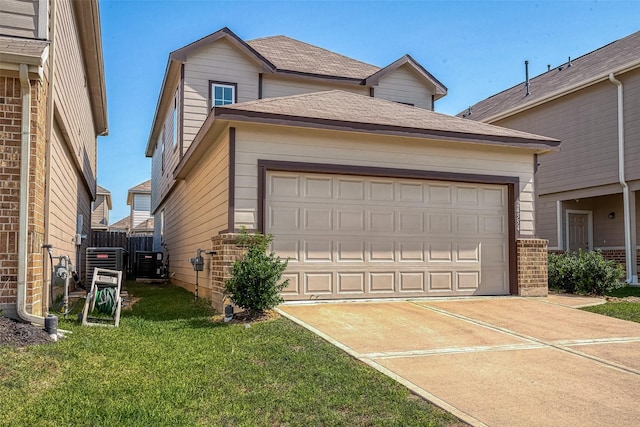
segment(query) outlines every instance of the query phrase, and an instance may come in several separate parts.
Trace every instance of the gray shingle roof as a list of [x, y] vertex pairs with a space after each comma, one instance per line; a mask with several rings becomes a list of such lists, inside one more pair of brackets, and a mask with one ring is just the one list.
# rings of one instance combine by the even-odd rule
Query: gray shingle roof
[[137, 185], [133, 187], [128, 190], [131, 194], [131, 192], [142, 193], [151, 192], [151, 180], [148, 180], [144, 182]]
[[319, 47], [284, 36], [279, 35], [247, 41], [247, 44], [257, 51], [280, 70], [292, 71], [301, 73], [331, 76], [337, 76], [358, 79], [364, 79], [377, 72], [380, 68], [345, 56]]
[[426, 131], [442, 137], [450, 136], [457, 139], [472, 139], [477, 141], [486, 138], [488, 143], [491, 139], [501, 139], [520, 144], [528, 142], [537, 143], [551, 147], [559, 143], [555, 139], [468, 120], [398, 103], [339, 90], [329, 91], [266, 99], [216, 107], [213, 114], [217, 117], [224, 118], [225, 114], [232, 116], [234, 112], [241, 113], [252, 113], [253, 117], [268, 115], [274, 117], [319, 120], [327, 124], [347, 125], [356, 130], [379, 130], [390, 129], [398, 131], [419, 132]]
[[[472, 106], [469, 118], [480, 121], [490, 121], [514, 109], [525, 108], [530, 104], [536, 104], [553, 95], [564, 92], [569, 92], [581, 85], [605, 80], [610, 72], [623, 70], [628, 66], [640, 66], [640, 32], [636, 32], [587, 54], [572, 60], [570, 66], [566, 63], [530, 80], [530, 93], [527, 97], [524, 82], [479, 102]], [[458, 117], [467, 114], [468, 110], [458, 113]]]

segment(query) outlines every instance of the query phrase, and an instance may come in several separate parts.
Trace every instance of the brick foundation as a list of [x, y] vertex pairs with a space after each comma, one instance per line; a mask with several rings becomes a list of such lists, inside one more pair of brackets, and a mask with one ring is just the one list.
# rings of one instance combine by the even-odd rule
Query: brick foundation
[[523, 296], [546, 296], [548, 293], [548, 280], [547, 259], [548, 251], [547, 249], [548, 241], [541, 239], [519, 239], [517, 242], [517, 271], [518, 295]]
[[[626, 273], [626, 250], [622, 249], [606, 249], [604, 250], [600, 250], [604, 258], [608, 260], [612, 260], [619, 264], [624, 268]], [[636, 263], [638, 267], [638, 271], [640, 271], [640, 250], [637, 250], [636, 255]]]

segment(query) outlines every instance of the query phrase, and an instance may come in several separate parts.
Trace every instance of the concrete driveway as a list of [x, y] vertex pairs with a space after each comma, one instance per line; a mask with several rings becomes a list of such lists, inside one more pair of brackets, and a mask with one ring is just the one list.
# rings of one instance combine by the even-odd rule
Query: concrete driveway
[[511, 426], [640, 426], [640, 324], [611, 318], [578, 310], [574, 307], [599, 301], [594, 299], [551, 296], [547, 298], [529, 299], [516, 297], [374, 302], [339, 302], [280, 306], [281, 313], [323, 337], [355, 357], [404, 384], [413, 391], [472, 425]]

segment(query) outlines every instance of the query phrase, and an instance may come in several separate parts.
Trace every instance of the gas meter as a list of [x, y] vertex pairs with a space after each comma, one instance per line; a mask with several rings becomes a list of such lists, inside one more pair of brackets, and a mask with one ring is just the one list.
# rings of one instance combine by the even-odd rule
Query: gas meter
[[200, 250], [198, 250], [198, 253], [196, 257], [190, 259], [191, 264], [193, 265], [194, 271], [203, 271], [204, 269], [204, 260], [200, 253]]

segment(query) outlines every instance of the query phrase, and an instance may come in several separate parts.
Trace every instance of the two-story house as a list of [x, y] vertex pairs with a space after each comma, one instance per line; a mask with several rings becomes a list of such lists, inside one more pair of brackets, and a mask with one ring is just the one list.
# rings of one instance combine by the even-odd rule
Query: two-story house
[[99, 185], [96, 186], [96, 197], [91, 206], [91, 230], [109, 230], [109, 213], [112, 208], [112, 200], [110, 191]]
[[170, 54], [145, 154], [152, 159], [152, 213], [155, 217], [155, 250], [164, 250], [171, 259], [171, 281], [192, 290], [197, 277], [189, 261], [199, 249], [215, 252], [206, 256], [205, 272], [199, 273], [199, 293], [221, 309], [230, 266], [240, 254], [234, 240], [241, 227], [274, 235], [273, 250], [289, 262], [285, 277], [290, 281], [282, 296], [289, 300], [444, 295], [546, 294], [546, 256], [538, 256], [543, 241], [534, 240], [533, 156], [553, 150], [558, 140], [434, 113], [434, 102], [446, 94], [446, 87], [408, 54], [382, 68], [283, 36], [244, 41], [226, 27]]
[[130, 209], [129, 215], [123, 218], [110, 226], [108, 230], [123, 232], [134, 235], [152, 235], [154, 231], [154, 219], [150, 212], [151, 206], [151, 180], [148, 180], [129, 189], [126, 202]]
[[91, 203], [96, 197], [96, 174], [97, 136], [107, 134], [106, 96], [103, 69], [99, 9], [97, 0], [3, 0], [0, 9], [0, 152], [2, 168], [0, 223], [0, 308], [3, 314], [41, 324], [48, 309], [49, 286], [47, 250], [43, 245], [51, 245], [54, 255], [67, 255], [76, 266], [82, 263], [80, 256], [86, 246], [91, 224]]
[[640, 31], [551, 69], [545, 73], [479, 102], [460, 114], [474, 120], [519, 130], [543, 134], [562, 140], [561, 152], [538, 158], [536, 177], [538, 236], [549, 240], [549, 250], [601, 250], [606, 257], [616, 260], [626, 267], [628, 283], [637, 283], [640, 200], [636, 195], [640, 188]]

